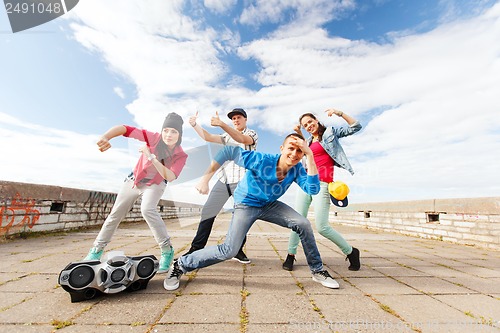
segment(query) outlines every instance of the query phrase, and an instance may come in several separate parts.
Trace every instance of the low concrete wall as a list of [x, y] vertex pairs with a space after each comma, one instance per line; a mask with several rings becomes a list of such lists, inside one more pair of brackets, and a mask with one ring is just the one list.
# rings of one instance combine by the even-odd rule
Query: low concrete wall
[[[332, 205], [330, 212], [330, 222], [353, 226], [364, 227], [419, 237], [437, 239], [470, 245], [475, 245], [500, 250], [500, 198], [440, 199], [378, 203], [351, 204], [343, 209]], [[28, 232], [51, 231], [61, 231], [101, 225], [109, 213], [116, 198], [116, 193], [92, 191], [52, 186], [0, 181], [0, 236], [9, 236]], [[164, 219], [190, 216], [200, 216], [202, 206], [186, 203], [161, 200], [157, 208]], [[140, 200], [138, 200], [131, 211], [127, 215], [124, 222], [143, 221], [140, 211]]]
[[[54, 186], [41, 185], [0, 181], [0, 236], [9, 236], [29, 232], [52, 231], [63, 231], [102, 224], [111, 210], [117, 194], [113, 193], [92, 191]], [[158, 210], [164, 219], [169, 219], [188, 216], [200, 215], [202, 206], [191, 204], [166, 200], [160, 200]], [[138, 200], [123, 222], [143, 221], [140, 211], [140, 200]]]
[[378, 203], [351, 204], [344, 208], [339, 208], [332, 205], [330, 212], [330, 221], [344, 225], [365, 227], [419, 237], [436, 239], [469, 245], [473, 245], [500, 250], [500, 197], [491, 197], [489, 198], [452, 199], [440, 199]]

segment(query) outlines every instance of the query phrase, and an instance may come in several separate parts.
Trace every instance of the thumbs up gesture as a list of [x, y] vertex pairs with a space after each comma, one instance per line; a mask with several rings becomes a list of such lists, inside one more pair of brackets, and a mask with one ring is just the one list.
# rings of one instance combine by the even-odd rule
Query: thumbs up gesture
[[220, 127], [224, 124], [220, 119], [218, 113], [218, 111], [216, 111], [216, 115], [215, 116], [211, 118], [211, 126], [215, 126]]
[[196, 123], [198, 115], [198, 110], [195, 115], [196, 116], [191, 116], [189, 119], [189, 124], [193, 127], [195, 127], [197, 123]]

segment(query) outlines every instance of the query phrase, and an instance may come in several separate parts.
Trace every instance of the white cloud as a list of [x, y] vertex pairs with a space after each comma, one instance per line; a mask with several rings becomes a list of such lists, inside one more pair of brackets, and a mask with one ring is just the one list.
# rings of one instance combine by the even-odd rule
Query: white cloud
[[287, 21], [285, 19], [288, 12], [293, 12], [293, 21], [279, 29], [280, 30], [296, 32], [312, 26], [318, 26], [339, 16], [346, 10], [355, 8], [355, 1], [347, 0], [348, 1], [334, 0], [257, 0], [244, 9], [240, 17], [240, 23], [252, 26], [258, 26], [264, 23], [282, 23]]
[[[76, 40], [89, 49], [101, 55], [112, 70], [129, 79], [137, 88], [138, 97], [127, 109], [136, 116], [147, 114], [165, 114], [165, 105], [179, 108], [171, 110], [186, 115], [188, 105], [172, 104], [165, 96], [179, 94], [196, 94], [202, 97], [211, 93], [210, 86], [216, 83], [226, 72], [224, 66], [217, 58], [217, 51], [212, 44], [214, 31], [198, 29], [196, 22], [181, 13], [181, 1], [118, 1], [101, 2], [88, 0], [82, 3], [72, 11], [77, 23], [71, 24]], [[108, 20], [111, 14], [117, 20]], [[97, 9], [101, 14], [95, 15]]]
[[132, 169], [134, 165], [133, 159], [127, 150], [118, 148], [112, 149], [105, 153], [100, 153], [97, 148], [96, 143], [98, 139], [98, 135], [84, 135], [72, 132], [43, 127], [33, 124], [23, 122], [16, 118], [0, 113], [0, 128], [2, 132], [0, 139], [3, 155], [8, 156], [17, 156], [17, 158], [7, 158], [3, 160], [0, 167], [3, 180], [15, 181], [82, 188], [82, 183], [90, 189], [107, 191], [119, 189], [120, 181], [117, 177], [117, 170], [125, 177], [128, 170]]
[[209, 9], [217, 13], [222, 14], [226, 12], [232, 8], [237, 4], [237, 0], [204, 0], [204, 5]]
[[[83, 135], [78, 133], [40, 126], [35, 124], [27, 123], [16, 118], [0, 112], [0, 146], [2, 146], [2, 153], [5, 157], [0, 165], [0, 173], [5, 181], [23, 182], [95, 190], [93, 191], [118, 192], [125, 178], [133, 169], [139, 157], [139, 149], [142, 145], [139, 141], [118, 137], [111, 140], [112, 148], [104, 152], [100, 152], [96, 145], [100, 135]], [[199, 194], [194, 189], [197, 179], [183, 183], [171, 183], [163, 198], [179, 201], [203, 204], [207, 197]], [[205, 168], [200, 166], [201, 170]]]
[[118, 87], [114, 87], [113, 92], [117, 95], [122, 99], [126, 98], [125, 97], [125, 94], [122, 88]]
[[335, 106], [357, 117], [362, 117], [367, 111], [385, 106], [388, 110], [371, 121], [362, 132], [343, 140], [345, 150], [354, 162], [356, 177], [339, 173], [360, 192], [351, 194], [358, 201], [366, 201], [374, 197], [370, 188], [399, 188], [399, 191], [387, 191], [376, 196], [379, 200], [466, 196], [497, 195], [500, 187], [489, 185], [498, 183], [499, 178], [491, 166], [500, 159], [500, 119], [498, 115], [500, 76], [500, 27], [497, 23], [500, 16], [500, 4], [481, 16], [451, 22], [425, 34], [400, 37], [385, 45], [329, 37], [324, 30], [314, 28], [305, 35], [295, 35], [283, 30], [267, 38], [251, 42], [241, 47], [239, 53], [243, 58], [256, 59], [263, 67], [256, 78], [265, 86], [256, 95], [264, 111], [259, 114], [261, 126], [284, 133], [289, 131], [302, 113], [313, 111], [326, 123], [338, 125], [338, 120], [327, 119], [320, 113], [328, 107]]
[[[206, 124], [216, 110], [227, 111], [238, 104], [253, 115], [249, 120], [252, 126], [282, 134], [290, 132], [302, 112], [316, 112], [326, 124], [343, 125], [339, 118], [329, 119], [321, 112], [329, 107], [335, 107], [365, 121], [363, 131], [341, 141], [356, 171], [354, 178], [340, 169], [335, 176], [351, 185], [351, 202], [442, 197], [497, 195], [499, 179], [494, 168], [500, 157], [500, 121], [498, 115], [500, 76], [500, 3], [480, 16], [455, 21], [448, 15], [444, 24], [429, 32], [416, 35], [390, 33], [391, 43], [381, 44], [332, 37], [322, 25], [355, 6], [354, 1], [265, 0], [252, 2], [242, 13], [239, 23], [257, 26], [263, 23], [276, 23], [276, 30], [242, 45], [240, 33], [224, 26], [219, 31], [182, 13], [183, 0], [165, 1], [85, 0], [68, 14], [75, 40], [103, 59], [110, 70], [126, 78], [135, 86], [137, 98], [127, 106], [139, 126], [156, 130], [167, 112], [175, 111], [186, 117], [200, 111], [200, 123]], [[96, 137], [41, 128], [2, 116], [6, 131], [0, 143], [12, 156], [16, 156], [15, 144], [25, 147], [37, 146], [32, 156], [37, 160], [38, 173], [56, 185], [66, 180], [68, 185], [84, 182], [95, 189], [116, 189], [116, 165], [131, 169], [137, 157], [135, 148], [118, 149], [102, 154], [94, 150]], [[222, 55], [234, 55], [256, 63], [259, 70], [253, 76], [264, 88], [255, 91], [242, 86], [244, 79], [231, 73]], [[235, 6], [234, 1], [207, 1], [203, 4], [215, 13], [225, 13]], [[15, 168], [5, 173], [13, 180], [34, 171], [13, 158]], [[49, 154], [64, 156], [64, 171], [54, 167]], [[199, 143], [190, 131], [185, 131], [185, 148]], [[35, 134], [21, 135], [9, 126], [20, 127]], [[295, 13], [295, 20], [288, 23], [284, 18], [290, 11]], [[371, 119], [368, 114], [381, 109], [385, 110]], [[114, 92], [120, 96], [121, 90], [116, 88]], [[194, 197], [191, 189], [184, 191]], [[27, 179], [41, 179], [38, 175]]]

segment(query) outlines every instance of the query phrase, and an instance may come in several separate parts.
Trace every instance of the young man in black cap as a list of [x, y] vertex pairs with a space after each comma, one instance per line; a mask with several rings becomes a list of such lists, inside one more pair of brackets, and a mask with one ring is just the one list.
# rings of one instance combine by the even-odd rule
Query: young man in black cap
[[[202, 210], [201, 217], [197, 232], [192, 242], [191, 247], [187, 253], [191, 253], [205, 247], [209, 238], [215, 218], [229, 198], [232, 196], [237, 185], [244, 176], [246, 169], [237, 165], [232, 160], [223, 165], [218, 175], [219, 179], [213, 188]], [[232, 120], [233, 127], [229, 126], [219, 118], [218, 113], [211, 120], [211, 125], [222, 128], [225, 132], [219, 135], [210, 133], [201, 127], [196, 121], [198, 113], [194, 116], [189, 118], [189, 122], [201, 138], [208, 142], [217, 143], [225, 145], [236, 145], [246, 150], [255, 151], [257, 146], [258, 136], [254, 130], [247, 128], [247, 115], [244, 109], [236, 108], [228, 113], [228, 118]], [[247, 257], [243, 251], [243, 247], [246, 241], [246, 236], [240, 249], [234, 259], [247, 264], [251, 262]]]

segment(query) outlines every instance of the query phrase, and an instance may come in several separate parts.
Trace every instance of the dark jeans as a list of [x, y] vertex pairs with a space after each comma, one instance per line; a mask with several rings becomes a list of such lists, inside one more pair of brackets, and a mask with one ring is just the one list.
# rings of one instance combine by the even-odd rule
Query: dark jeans
[[[211, 218], [207, 219], [200, 222], [197, 232], [191, 244], [191, 248], [188, 252], [193, 252], [202, 249], [206, 246], [215, 220], [215, 216]], [[245, 236], [241, 247], [239, 251], [243, 251], [243, 248], [246, 242], [246, 236]]]
[[[225, 184], [219, 180], [216, 183], [210, 193], [201, 213], [201, 220], [198, 227], [197, 232], [191, 244], [190, 253], [205, 247], [208, 241], [216, 216], [220, 212], [224, 205], [235, 190], [237, 183]], [[241, 252], [246, 242], [246, 235], [240, 249]]]

